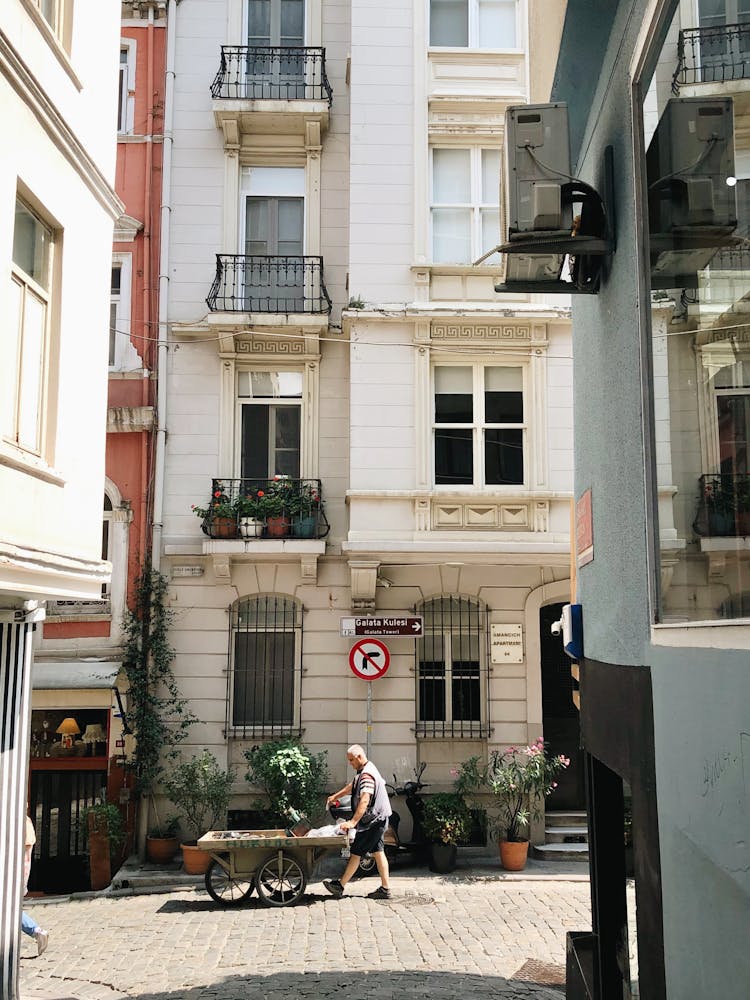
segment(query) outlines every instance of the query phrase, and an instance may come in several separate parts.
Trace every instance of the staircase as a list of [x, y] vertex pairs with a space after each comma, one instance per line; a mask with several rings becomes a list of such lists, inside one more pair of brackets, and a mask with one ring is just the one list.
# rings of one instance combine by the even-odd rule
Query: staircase
[[557, 811], [545, 813], [545, 844], [533, 846], [531, 850], [532, 857], [548, 861], [589, 861], [588, 842], [587, 815], [585, 811]]

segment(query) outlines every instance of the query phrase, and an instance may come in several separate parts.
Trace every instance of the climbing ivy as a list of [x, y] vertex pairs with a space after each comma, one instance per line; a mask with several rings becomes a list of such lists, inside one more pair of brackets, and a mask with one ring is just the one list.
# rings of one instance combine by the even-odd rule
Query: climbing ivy
[[124, 620], [125, 644], [123, 664], [129, 684], [124, 722], [135, 734], [135, 751], [127, 766], [135, 773], [136, 791], [140, 794], [150, 794], [162, 775], [164, 760], [176, 757], [178, 745], [184, 741], [195, 718], [187, 708], [187, 701], [180, 696], [172, 670], [174, 651], [167, 638], [173, 615], [165, 605], [167, 579], [146, 563], [137, 581], [134, 606], [126, 612]]

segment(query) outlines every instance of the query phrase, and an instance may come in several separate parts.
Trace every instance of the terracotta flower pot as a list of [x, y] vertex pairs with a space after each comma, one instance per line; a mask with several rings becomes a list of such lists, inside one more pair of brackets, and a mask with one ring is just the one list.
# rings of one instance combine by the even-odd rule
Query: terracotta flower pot
[[499, 841], [499, 852], [502, 866], [505, 870], [512, 871], [519, 871], [524, 869], [526, 864], [528, 851], [529, 841]]
[[269, 537], [284, 537], [289, 535], [291, 527], [291, 523], [289, 518], [285, 516], [268, 517], [266, 523], [266, 529]]
[[181, 846], [183, 859], [183, 869], [187, 874], [198, 875], [206, 874], [211, 861], [211, 857], [208, 851], [204, 851], [196, 846], [195, 842], [191, 843], [183, 842]]
[[209, 530], [210, 537], [215, 538], [232, 539], [237, 537], [238, 531], [236, 519], [232, 517], [215, 517], [210, 521]]
[[147, 860], [152, 863], [161, 864], [171, 862], [177, 850], [178, 845], [178, 841], [176, 837], [146, 837], [146, 850]]

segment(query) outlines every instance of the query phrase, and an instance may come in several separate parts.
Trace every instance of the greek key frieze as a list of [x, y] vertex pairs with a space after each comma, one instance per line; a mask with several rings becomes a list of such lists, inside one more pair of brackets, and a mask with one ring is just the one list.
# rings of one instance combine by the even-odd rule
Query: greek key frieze
[[433, 324], [431, 330], [431, 339], [436, 340], [453, 340], [461, 342], [474, 341], [495, 343], [504, 341], [519, 342], [528, 342], [532, 339], [529, 327], [517, 325], [479, 324], [474, 325], [444, 324]]

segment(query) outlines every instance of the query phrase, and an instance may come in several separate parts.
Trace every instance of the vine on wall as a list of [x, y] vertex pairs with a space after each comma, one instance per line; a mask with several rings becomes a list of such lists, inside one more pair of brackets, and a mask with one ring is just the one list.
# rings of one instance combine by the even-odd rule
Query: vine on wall
[[146, 563], [136, 581], [135, 604], [124, 616], [125, 645], [123, 663], [129, 684], [125, 721], [135, 735], [135, 751], [128, 765], [135, 775], [137, 793], [142, 795], [152, 793], [164, 770], [164, 760], [176, 757], [178, 747], [185, 739], [196, 717], [187, 709], [187, 701], [180, 696], [172, 670], [174, 651], [169, 642], [168, 635], [173, 613], [164, 605], [168, 580]]

